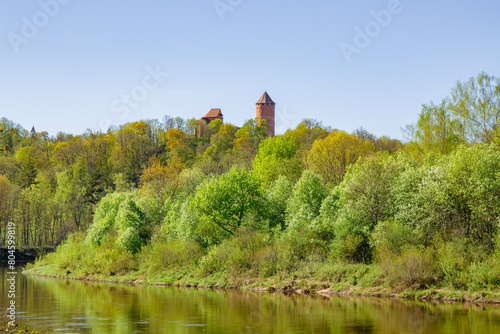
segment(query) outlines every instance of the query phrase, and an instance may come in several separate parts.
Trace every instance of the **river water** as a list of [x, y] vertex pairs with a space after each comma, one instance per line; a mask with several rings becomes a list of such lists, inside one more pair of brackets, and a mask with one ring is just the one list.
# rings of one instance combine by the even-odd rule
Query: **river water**
[[[484, 305], [434, 303], [372, 298], [351, 298], [249, 293], [244, 292], [166, 287], [101, 283], [27, 276], [22, 274], [19, 267], [16, 284], [17, 322], [43, 333], [137, 333], [303, 333], [451, 333], [500, 333], [500, 306]], [[1, 271], [1, 308], [5, 309], [9, 301], [7, 294], [7, 269], [3, 267]]]

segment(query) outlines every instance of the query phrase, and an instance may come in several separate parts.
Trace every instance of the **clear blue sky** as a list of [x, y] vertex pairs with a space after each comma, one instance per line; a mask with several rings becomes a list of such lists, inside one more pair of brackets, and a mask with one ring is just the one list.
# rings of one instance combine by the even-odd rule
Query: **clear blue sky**
[[[422, 104], [447, 96], [457, 80], [464, 81], [482, 71], [500, 77], [500, 1], [456, 0], [451, 1], [411, 0], [366, 1], [356, 0], [279, 1], [249, 0], [147, 0], [58, 0], [24, 1], [0, 0], [0, 114], [30, 129], [34, 125], [37, 131], [81, 133], [88, 128], [96, 130], [107, 122], [119, 124], [140, 119], [162, 118], [166, 114], [187, 118], [203, 116], [212, 107], [221, 107], [226, 121], [240, 126], [246, 119], [255, 117], [255, 103], [266, 89], [277, 105], [277, 131], [282, 132], [306, 117], [321, 120], [327, 125], [349, 131], [361, 126], [378, 136], [385, 135], [401, 139], [401, 127], [416, 120]], [[390, 19], [383, 16], [377, 24], [371, 11], [379, 12], [388, 8], [392, 11]], [[348, 62], [340, 45], [358, 47]], [[370, 43], [356, 37], [356, 27], [371, 34]], [[157, 68], [169, 74], [155, 79], [148, 74]], [[135, 94], [128, 107], [122, 101], [123, 96]]]

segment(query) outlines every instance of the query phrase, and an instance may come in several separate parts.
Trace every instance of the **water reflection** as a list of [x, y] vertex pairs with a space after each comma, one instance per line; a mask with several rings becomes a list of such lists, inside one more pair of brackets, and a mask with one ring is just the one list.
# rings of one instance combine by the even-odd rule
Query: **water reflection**
[[[68, 333], [227, 333], [500, 333], [500, 308], [492, 305], [441, 304], [384, 299], [327, 297], [272, 294], [258, 294], [241, 292], [188, 289], [180, 289], [169, 287], [135, 286], [33, 277], [20, 275], [17, 282], [19, 295], [18, 302], [20, 306], [19, 322], [41, 331]], [[2, 275], [2, 306], [7, 304], [5, 279]]]

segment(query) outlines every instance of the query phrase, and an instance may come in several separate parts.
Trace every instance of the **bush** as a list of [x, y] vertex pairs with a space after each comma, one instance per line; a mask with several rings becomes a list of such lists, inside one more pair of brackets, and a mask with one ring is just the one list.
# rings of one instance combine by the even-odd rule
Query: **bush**
[[97, 207], [94, 215], [93, 222], [87, 233], [86, 241], [90, 243], [99, 245], [106, 237], [115, 224], [115, 220], [121, 203], [127, 198], [127, 193], [112, 193], [102, 198]]
[[278, 227], [282, 230], [285, 230], [286, 208], [287, 202], [292, 192], [293, 186], [290, 181], [289, 182], [285, 176], [279, 176], [276, 180], [271, 187], [268, 188], [265, 192], [266, 213], [268, 221], [268, 227], [271, 229]]
[[151, 235], [151, 231], [150, 227], [146, 222], [144, 213], [137, 204], [136, 194], [132, 193], [113, 193], [103, 198], [97, 208], [93, 223], [88, 232], [86, 239], [87, 243], [93, 245], [99, 245], [107, 240], [107, 238], [117, 236], [115, 240], [117, 246], [133, 253], [138, 252], [142, 246], [148, 241]]
[[453, 288], [460, 289], [466, 289], [469, 284], [468, 269], [469, 260], [467, 254], [467, 246], [465, 238], [449, 242], [443, 242], [441, 238], [437, 238], [435, 242], [436, 248], [436, 259], [438, 268], [440, 271], [440, 276], [445, 284]]
[[165, 271], [169, 269], [182, 268], [188, 268], [196, 265], [202, 256], [203, 252], [199, 244], [193, 241], [189, 241], [173, 240], [174, 241], [160, 242], [156, 242], [146, 247], [142, 253], [141, 262], [149, 275], [157, 274]]
[[[200, 263], [200, 267], [204, 276], [219, 271], [228, 271], [234, 275], [248, 271], [258, 275], [261, 271], [260, 267], [262, 259], [265, 254], [262, 250], [271, 245], [271, 239], [269, 235], [246, 227], [242, 227], [236, 232], [233, 238], [226, 240], [219, 245], [212, 247]], [[265, 269], [266, 273], [272, 271], [272, 266]]]
[[316, 235], [310, 231], [297, 232], [290, 233], [284, 233], [281, 235], [276, 237], [275, 246], [278, 253], [278, 258], [277, 271], [286, 272], [291, 272], [300, 268], [305, 263], [312, 261], [325, 261], [328, 256], [328, 243], [318, 239]]
[[114, 238], [110, 238], [107, 242], [89, 252], [87, 251], [81, 261], [78, 270], [85, 275], [116, 275], [128, 273], [137, 269], [136, 257], [131, 252], [116, 247]]
[[71, 234], [66, 241], [65, 241], [57, 248], [56, 252], [47, 254], [44, 258], [47, 262], [55, 264], [59, 269], [63, 270], [67, 270], [74, 271], [77, 265], [81, 263], [84, 256], [89, 253], [89, 249], [83, 244], [84, 234], [80, 233], [76, 234]]
[[333, 240], [330, 246], [331, 250], [331, 256], [332, 260], [347, 263], [369, 263], [371, 259], [371, 249], [368, 242], [367, 238], [362, 235], [358, 234], [350, 234], [342, 238], [337, 238]]
[[256, 256], [256, 268], [258, 268], [259, 275], [264, 278], [272, 276], [277, 273], [279, 266], [280, 255], [277, 249], [274, 245], [270, 245], [257, 251]]
[[[399, 161], [385, 155], [378, 155], [360, 159], [348, 170], [344, 180], [339, 187], [339, 200], [341, 204], [334, 226], [335, 239], [332, 243], [332, 251], [337, 258], [367, 263], [371, 261], [371, 249], [369, 243], [369, 236], [379, 221], [390, 219], [393, 207], [392, 203], [393, 181], [404, 167]], [[347, 252], [344, 256], [342, 252]]]
[[132, 253], [137, 253], [140, 249], [151, 237], [151, 231], [145, 220], [145, 215], [131, 196], [127, 196], [120, 205], [118, 212], [115, 219], [115, 224], [118, 230], [118, 237], [116, 240], [117, 246], [123, 248]]
[[374, 249], [374, 254], [377, 261], [381, 263], [392, 260], [393, 257], [399, 255], [402, 251], [404, 247], [413, 244], [413, 234], [411, 229], [407, 226], [392, 220], [386, 220], [378, 223], [376, 227], [370, 236], [370, 244]]
[[476, 264], [472, 264], [469, 269], [469, 277], [470, 287], [477, 288], [487, 288], [496, 287], [500, 286], [500, 264], [498, 259], [492, 258], [484, 262]]
[[383, 272], [388, 281], [392, 284], [396, 284], [407, 287], [417, 284], [418, 285], [428, 285], [434, 282], [438, 272], [431, 248], [424, 249], [420, 249], [414, 246], [410, 246], [403, 251], [391, 261], [384, 262], [381, 266]]
[[292, 193], [287, 203], [286, 212], [286, 222], [288, 231], [302, 232], [309, 228], [311, 223], [320, 213], [321, 204], [328, 194], [326, 189], [322, 184], [321, 178], [317, 175], [307, 170], [303, 172], [302, 176], [293, 188]]
[[89, 247], [84, 241], [84, 234], [74, 234], [69, 236], [65, 242], [57, 248], [56, 252], [47, 254], [35, 263], [34, 267], [50, 264], [53, 264], [65, 275], [73, 273], [76, 275], [111, 275], [127, 273], [136, 268], [136, 260], [133, 254], [129, 252], [115, 247], [115, 241], [114, 237], [107, 238], [106, 241], [93, 247]]

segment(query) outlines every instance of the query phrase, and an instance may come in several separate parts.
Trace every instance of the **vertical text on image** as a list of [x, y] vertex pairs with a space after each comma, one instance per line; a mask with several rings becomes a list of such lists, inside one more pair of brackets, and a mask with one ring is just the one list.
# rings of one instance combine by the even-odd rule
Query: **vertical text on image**
[[16, 243], [16, 231], [14, 222], [9, 222], [7, 226], [7, 235], [8, 233], [7, 241], [8, 263], [7, 279], [9, 303], [7, 309], [7, 316], [9, 319], [8, 326], [15, 326], [16, 312], [16, 282], [17, 272], [15, 271], [16, 259], [15, 255]]

